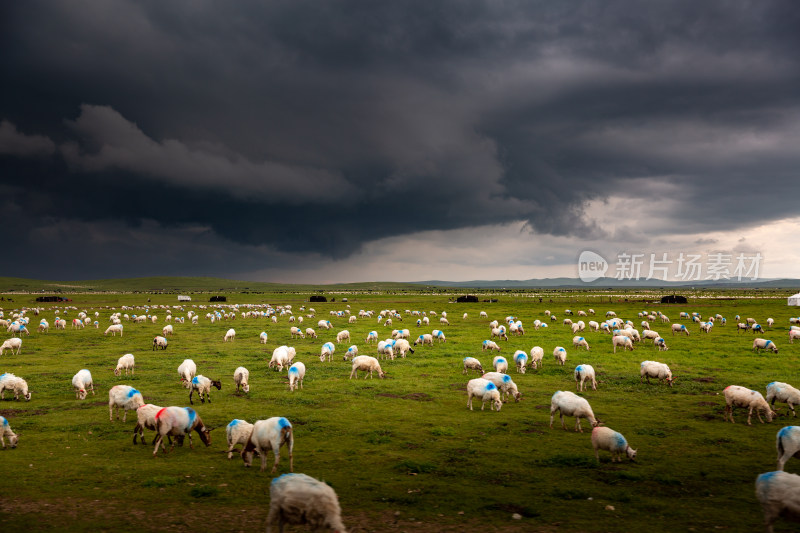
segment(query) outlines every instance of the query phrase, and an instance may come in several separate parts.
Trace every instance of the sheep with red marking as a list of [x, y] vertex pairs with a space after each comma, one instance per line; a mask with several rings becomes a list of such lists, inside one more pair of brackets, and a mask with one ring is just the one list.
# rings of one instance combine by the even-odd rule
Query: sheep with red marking
[[[193, 430], [197, 432], [201, 440], [206, 446], [210, 446], [211, 442], [210, 430], [204, 424], [202, 420], [193, 408], [170, 406], [161, 409], [155, 416], [155, 424], [157, 435], [153, 455], [154, 458], [157, 454], [160, 445], [165, 453], [167, 453], [166, 447], [163, 442], [165, 436], [172, 437], [183, 437], [188, 435], [191, 449], [193, 445], [191, 433]], [[174, 447], [174, 441], [170, 448], [170, 452]]]
[[159, 349], [166, 350], [168, 345], [168, 341], [165, 337], [161, 336], [157, 336], [153, 338], [152, 349], [154, 350]]
[[87, 369], [82, 369], [72, 378], [72, 384], [76, 392], [76, 398], [82, 400], [86, 399], [87, 393], [87, 389], [91, 390], [92, 394], [95, 394], [93, 386], [92, 377], [90, 371]]
[[110, 421], [113, 421], [113, 413], [116, 408], [117, 412], [117, 420], [119, 420], [119, 410], [123, 410], [123, 417], [122, 421], [126, 422], [127, 410], [136, 410], [144, 404], [143, 398], [141, 393], [133, 387], [126, 385], [116, 385], [109, 390], [109, 413]]
[[271, 474], [275, 473], [279, 464], [280, 454], [280, 447], [284, 445], [287, 447], [289, 456], [289, 470], [293, 473], [293, 431], [291, 423], [285, 417], [272, 417], [268, 419], [256, 421], [251, 432], [246, 445], [241, 454], [245, 467], [251, 467], [254, 453], [258, 453], [261, 458], [261, 471], [266, 470], [268, 450], [272, 450], [274, 457], [274, 462]]
[[182, 383], [185, 388], [191, 388], [191, 382], [194, 377], [197, 373], [196, 365], [193, 360], [189, 359], [185, 359], [179, 366], [177, 370]]

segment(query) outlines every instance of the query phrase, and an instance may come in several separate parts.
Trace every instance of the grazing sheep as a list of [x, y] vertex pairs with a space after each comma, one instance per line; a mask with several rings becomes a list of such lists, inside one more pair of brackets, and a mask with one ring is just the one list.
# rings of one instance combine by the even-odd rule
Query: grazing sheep
[[739, 322], [738, 324], [737, 322], [737, 333], [740, 331], [746, 331], [750, 329], [750, 327], [748, 324]]
[[481, 318], [488, 318], [488, 316], [486, 312], [484, 311], [480, 311], [479, 316]]
[[240, 387], [244, 393], [249, 393], [249, 370], [241, 366], [236, 368], [234, 372], [234, 381], [236, 384], [236, 390], [238, 394]]
[[37, 329], [38, 333], [47, 333], [49, 330], [49, 324], [47, 320], [46, 319], [42, 319]]
[[511, 397], [515, 398], [515, 402], [519, 402], [522, 396], [512, 378], [506, 374], [498, 372], [489, 372], [482, 375], [482, 378], [491, 382], [501, 391], [501, 399], [507, 400]]
[[153, 348], [151, 349], [155, 350], [158, 348], [165, 350], [166, 350], [168, 343], [167, 339], [165, 337], [161, 336], [156, 336], [153, 340]]
[[780, 471], [775, 471], [759, 475], [756, 481], [756, 495], [761, 505], [764, 516], [764, 522], [767, 533], [773, 533], [773, 524], [780, 516], [796, 522], [800, 520], [800, 476]]
[[689, 336], [689, 331], [685, 325], [681, 324], [672, 324], [671, 329], [672, 335], [684, 333], [688, 336]]
[[380, 378], [382, 379], [386, 376], [385, 372], [381, 369], [379, 362], [376, 358], [369, 356], [357, 356], [352, 361], [352, 370], [350, 376], [350, 380], [355, 376], [357, 379], [357, 371], [361, 370], [369, 374], [365, 374], [364, 379], [368, 376], [372, 379], [373, 372], [377, 372]]
[[133, 354], [125, 354], [118, 359], [118, 363], [114, 371], [115, 376], [120, 376], [123, 369], [125, 372], [126, 377], [130, 369], [131, 376], [134, 374], [135, 362]]
[[350, 334], [348, 330], [343, 330], [337, 334], [336, 340], [337, 344], [339, 344], [346, 341], [350, 341]]
[[267, 344], [268, 339], [268, 335], [266, 332], [262, 331], [259, 336], [260, 342], [262, 344]]
[[296, 362], [290, 367], [288, 371], [289, 385], [289, 390], [292, 391], [299, 387], [301, 390], [303, 387], [303, 381], [306, 370], [305, 365], [301, 362]]
[[472, 397], [479, 397], [482, 401], [482, 405], [481, 409], [483, 412], [486, 402], [490, 402], [490, 408], [499, 412], [502, 406], [502, 403], [499, 390], [497, 386], [489, 380], [482, 378], [476, 378], [469, 381], [467, 385], [467, 391], [468, 397], [467, 406], [473, 411], [472, 402]]
[[507, 360], [503, 357], [498, 355], [494, 357], [493, 362], [493, 367], [496, 372], [503, 373], [507, 373], [508, 368], [508, 364]]
[[290, 333], [292, 338], [294, 338], [298, 337], [303, 338], [305, 337], [304, 333], [302, 329], [295, 326], [290, 327]]
[[629, 337], [622, 335], [616, 335], [612, 337], [613, 351], [615, 354], [617, 346], [622, 346], [623, 350], [627, 349], [631, 351], [634, 349], [632, 341]]
[[270, 363], [268, 364], [268, 368], [272, 368], [274, 367], [280, 372], [282, 372], [283, 368], [291, 366], [296, 353], [295, 347], [290, 347], [283, 345], [274, 349]]
[[553, 355], [557, 363], [562, 366], [564, 365], [567, 357], [567, 353], [564, 347], [557, 346], [553, 351]]
[[4, 399], [5, 390], [13, 391], [14, 396], [14, 400], [19, 400], [20, 395], [25, 398], [26, 401], [30, 401], [31, 397], [27, 382], [22, 378], [17, 376], [12, 373], [4, 373], [0, 375], [0, 399]]
[[767, 391], [766, 400], [771, 406], [774, 406], [775, 401], [788, 404], [788, 408], [792, 411], [794, 417], [796, 417], [794, 406], [796, 405], [800, 405], [800, 390], [786, 383], [780, 382], [772, 382], [767, 385], [766, 390]]
[[590, 349], [588, 343], [585, 339], [585, 338], [580, 336], [576, 336], [574, 337], [573, 338], [573, 347], [577, 348], [584, 347], [588, 352]]
[[119, 333], [121, 337], [122, 335], [123, 337], [123, 325], [121, 324], [113, 324], [107, 328], [104, 333], [104, 335], [107, 335], [110, 331], [112, 334], [112, 336], [116, 336], [116, 333]]
[[664, 339], [660, 337], [654, 339], [654, 346], [658, 347], [659, 351], [665, 351], [669, 350]]
[[506, 330], [496, 327], [491, 329], [491, 338], [497, 337], [501, 339], [506, 339], [504, 340], [508, 341], [508, 338], [505, 331]]
[[776, 345], [771, 340], [760, 338], [755, 338], [753, 344], [753, 351], [757, 352], [761, 350], [768, 350], [773, 352], [776, 354], [778, 353], [778, 349]]
[[543, 362], [544, 350], [539, 346], [534, 346], [530, 352], [531, 360], [531, 364], [532, 368], [537, 369], [541, 366]]
[[768, 422], [772, 422], [773, 416], [777, 414], [772, 410], [767, 402], [759, 392], [739, 386], [732, 385], [725, 388], [723, 392], [726, 400], [725, 415], [725, 421], [729, 418], [731, 423], [734, 422], [732, 414], [733, 408], [737, 407], [748, 408], [748, 425], [751, 425], [751, 417], [754, 410], [760, 422], [764, 423], [760, 415], [760, 411], [764, 411]]
[[495, 350], [499, 352], [501, 351], [500, 347], [493, 341], [489, 340], [484, 340], [482, 344], [482, 348], [485, 352], [485, 350], [489, 350], [490, 351]]
[[234, 449], [237, 444], [242, 444], [243, 448], [246, 446], [253, 429], [253, 425], [241, 419], [233, 419], [226, 427], [226, 437], [229, 448], [227, 454], [229, 461], [232, 457]]
[[777, 432], [776, 445], [778, 455], [777, 466], [777, 470], [783, 471], [786, 462], [793, 457], [800, 458], [800, 426], [786, 426]]
[[637, 454], [637, 450], [631, 449], [623, 435], [607, 427], [595, 427], [592, 431], [591, 439], [597, 462], [599, 463], [599, 449], [610, 451], [612, 455], [612, 463], [618, 460], [622, 463], [622, 457], [624, 453], [632, 462]]
[[800, 330], [797, 330], [793, 329], [789, 331], [789, 340], [792, 345], [794, 340], [795, 339], [800, 339]]
[[441, 330], [433, 330], [432, 333], [432, 337], [436, 339], [437, 341], [441, 343], [442, 342], [446, 343], [446, 338], [444, 332]]
[[330, 363], [332, 355], [335, 351], [335, 346], [332, 342], [327, 342], [321, 347], [320, 361], [324, 363], [326, 356]]
[[315, 531], [322, 529], [329, 529], [339, 533], [347, 533], [340, 516], [341, 511], [338, 499], [334, 490], [328, 485], [304, 474], [285, 474], [271, 481], [270, 490], [270, 510], [267, 519], [267, 533], [271, 533], [272, 526], [276, 524], [282, 533], [284, 524], [308, 525]]
[[365, 340], [366, 343], [376, 342], [377, 344], [378, 340], [378, 336], [377, 331], [370, 331], [367, 336]]
[[700, 326], [701, 331], [709, 334], [713, 326], [713, 322], [702, 322], [701, 321]]
[[236, 331], [232, 328], [231, 327], [226, 333], [223, 338], [223, 342], [234, 341], [235, 339]]
[[589, 321], [588, 324], [589, 329], [592, 331], [596, 332], [598, 331], [600, 326], [598, 322], [594, 321]]
[[66, 327], [66, 320], [57, 318], [54, 323], [56, 327], [56, 329], [59, 329], [64, 330]]
[[643, 333], [643, 338], [653, 340], [660, 337], [659, 333], [653, 330], [645, 330]]
[[409, 341], [403, 338], [400, 338], [393, 342], [392, 348], [398, 355], [404, 358], [406, 357], [406, 352], [414, 353], [414, 350], [410, 346]]
[[523, 350], [517, 350], [513, 357], [518, 373], [524, 373], [526, 372], [528, 356]]
[[[155, 417], [162, 408], [163, 407], [152, 404], [144, 404], [137, 409], [137, 424], [133, 431], [134, 435], [133, 444], [137, 444], [137, 436], [140, 437], [142, 445], [146, 443], [143, 435], [143, 431], [145, 428], [156, 432], [156, 426]], [[154, 444], [157, 437], [156, 435], [153, 440], [152, 444]]]
[[189, 359], [185, 359], [178, 367], [178, 373], [181, 380], [185, 388], [191, 388], [191, 382], [194, 377], [197, 373], [196, 365], [193, 360]]
[[765, 333], [763, 327], [759, 324], [752, 324], [750, 328], [750, 331], [754, 334], [757, 332], [761, 333]]
[[144, 401], [140, 392], [132, 387], [125, 385], [116, 385], [109, 390], [109, 411], [110, 421], [113, 421], [113, 412], [116, 407], [117, 413], [117, 419], [119, 420], [118, 410], [123, 410], [123, 422], [126, 421], [127, 410], [137, 410], [140, 406], [144, 405]]
[[582, 364], [575, 367], [574, 376], [576, 383], [576, 390], [580, 390], [582, 393], [584, 386], [584, 381], [591, 380], [592, 390], [596, 390], [597, 386], [596, 382], [595, 369], [590, 365]]
[[202, 375], [196, 375], [191, 381], [191, 388], [189, 398], [191, 404], [193, 404], [192, 396], [196, 390], [202, 403], [205, 403], [206, 399], [211, 403], [210, 392], [212, 386], [221, 391], [221, 380], [212, 380]]
[[585, 418], [590, 422], [591, 426], [595, 427], [599, 425], [587, 400], [569, 391], [558, 391], [551, 397], [550, 422], [550, 428], [552, 429], [555, 411], [558, 411], [561, 418], [562, 428], [566, 430], [564, 420], [564, 416], [575, 416], [576, 420], [575, 429], [577, 431], [583, 432], [580, 422], [581, 418]]
[[481, 376], [484, 372], [481, 364], [479, 360], [475, 358], [471, 357], [465, 357], [463, 360], [463, 374], [467, 374], [469, 370], [476, 370]]
[[162, 330], [162, 336], [166, 337], [169, 335], [173, 335], [174, 333], [173, 325], [169, 324], [165, 326], [164, 326]]
[[432, 346], [433, 344], [433, 336], [430, 334], [423, 334], [419, 336], [418, 337], [414, 343], [415, 346], [420, 344], [423, 345], [427, 344]]
[[355, 357], [358, 355], [358, 347], [355, 345], [351, 345], [347, 350], [343, 356], [343, 360], [346, 361]]
[[86, 369], [82, 369], [73, 377], [72, 382], [74, 388], [76, 392], [76, 398], [82, 400], [86, 398], [87, 394], [87, 388], [90, 389], [93, 395], [95, 394], [93, 386], [92, 377], [90, 371]]
[[22, 343], [22, 339], [14, 337], [6, 340], [0, 347], [0, 355], [2, 355], [6, 349], [11, 350], [12, 354], [18, 355], [20, 352]]
[[11, 429], [8, 420], [4, 417], [0, 415], [0, 443], [4, 449], [6, 448], [5, 437], [8, 437], [9, 441], [9, 444], [12, 449], [17, 447], [18, 441], [18, 437]]
[[274, 463], [271, 473], [275, 473], [279, 464], [280, 452], [280, 447], [286, 444], [289, 454], [289, 470], [293, 473], [293, 431], [291, 423], [285, 417], [272, 417], [265, 420], [260, 420], [255, 422], [247, 443], [241, 454], [245, 467], [251, 467], [254, 451], [261, 456], [261, 471], [266, 470], [267, 458], [267, 452], [271, 449], [274, 455]]
[[648, 385], [650, 384], [650, 378], [658, 379], [660, 384], [661, 381], [666, 381], [671, 388], [675, 380], [673, 379], [671, 371], [667, 365], [659, 362], [651, 361], [643, 361], [640, 365], [640, 383], [643, 383], [646, 377]]
[[[171, 406], [160, 409], [155, 416], [155, 425], [157, 434], [153, 455], [155, 458], [160, 444], [165, 454], [167, 451], [163, 441], [165, 436], [170, 437], [182, 438], [188, 435], [191, 449], [193, 446], [191, 431], [196, 431], [205, 445], [210, 447], [211, 441], [210, 430], [206, 427], [198, 414], [191, 408]], [[170, 452], [174, 447], [174, 441], [170, 448]]]

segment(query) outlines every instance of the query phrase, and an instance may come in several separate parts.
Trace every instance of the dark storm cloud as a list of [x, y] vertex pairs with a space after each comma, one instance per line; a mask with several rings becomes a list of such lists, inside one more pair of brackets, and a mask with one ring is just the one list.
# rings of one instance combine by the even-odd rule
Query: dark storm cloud
[[[232, 3], [90, 1], [74, 2], [24, 2], [5, 9], [2, 36], [0, 107], [0, 162], [4, 226], [19, 226], [18, 256], [32, 258], [36, 243], [67, 251], [74, 240], [83, 243], [70, 276], [103, 272], [94, 259], [112, 255], [117, 262], [141, 261], [142, 273], [161, 267], [175, 274], [195, 267], [215, 249], [245, 264], [286, 260], [280, 252], [345, 257], [370, 240], [431, 229], [455, 229], [525, 220], [533, 232], [592, 238], [614, 237], [585, 214], [586, 202], [611, 196], [656, 202], [650, 183], [663, 181], [680, 200], [672, 225], [652, 232], [697, 232], [711, 227], [729, 229], [797, 214], [790, 191], [797, 179], [800, 106], [798, 15], [791, 2], [662, 3], [554, 2], [242, 2]], [[167, 242], [170, 260], [142, 259], [142, 251]], [[45, 267], [22, 259], [20, 269]], [[136, 242], [127, 248], [114, 234]]]

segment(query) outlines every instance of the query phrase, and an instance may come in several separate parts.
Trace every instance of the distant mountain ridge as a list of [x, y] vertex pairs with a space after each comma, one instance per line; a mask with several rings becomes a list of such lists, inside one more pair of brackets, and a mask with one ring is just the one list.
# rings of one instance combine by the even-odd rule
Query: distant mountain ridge
[[592, 282], [584, 282], [577, 278], [558, 277], [554, 278], [519, 280], [477, 280], [458, 282], [435, 280], [414, 282], [421, 285], [458, 288], [499, 289], [505, 288], [512, 289], [559, 288], [571, 289], [588, 288], [598, 289], [607, 288], [659, 288], [679, 290], [685, 290], [693, 288], [712, 288], [723, 289], [746, 288], [785, 288], [800, 289], [800, 279], [769, 279], [752, 281], [748, 280], [699, 280], [690, 282], [682, 281], [644, 280], [619, 280], [615, 278], [604, 277]]

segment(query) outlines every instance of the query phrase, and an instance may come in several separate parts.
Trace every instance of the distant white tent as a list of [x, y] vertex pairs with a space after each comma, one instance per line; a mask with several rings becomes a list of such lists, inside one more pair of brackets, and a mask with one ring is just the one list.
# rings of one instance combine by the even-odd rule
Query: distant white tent
[[800, 293], [798, 293], [794, 295], [789, 297], [787, 302], [789, 306], [800, 306]]
[[[178, 297], [178, 301], [191, 301], [191, 297], [184, 295], [179, 295]], [[799, 303], [798, 305], [800, 305]]]

